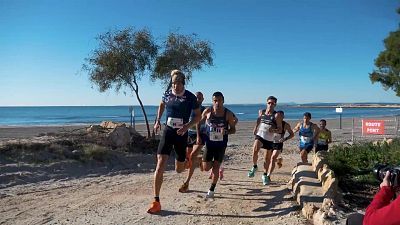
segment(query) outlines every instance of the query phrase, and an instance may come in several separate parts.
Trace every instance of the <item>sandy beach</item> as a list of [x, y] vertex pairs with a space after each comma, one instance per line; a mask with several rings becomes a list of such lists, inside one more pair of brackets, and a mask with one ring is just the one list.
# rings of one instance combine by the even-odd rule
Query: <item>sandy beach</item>
[[[253, 141], [252, 130], [255, 122], [239, 122], [236, 135], [231, 134], [224, 164], [226, 177], [218, 183], [215, 198], [207, 201], [203, 198], [210, 185], [207, 173], [196, 170], [190, 186], [190, 191], [184, 194], [177, 192], [187, 173], [179, 174], [174, 172], [172, 158], [164, 177], [164, 182], [161, 192], [161, 199], [163, 211], [160, 215], [148, 215], [146, 210], [152, 200], [152, 186], [155, 163], [155, 156], [150, 154], [132, 154], [119, 166], [100, 163], [93, 165], [84, 165], [79, 162], [62, 162], [49, 165], [17, 164], [2, 163], [0, 167], [1, 171], [0, 190], [0, 224], [308, 224], [307, 220], [301, 216], [298, 205], [293, 201], [286, 185], [290, 178], [290, 172], [300, 159], [297, 150], [297, 136], [285, 143], [283, 154], [283, 167], [274, 172], [271, 185], [263, 186], [261, 182], [261, 171], [253, 178], [247, 178], [247, 172], [251, 165], [251, 148]], [[81, 129], [86, 126], [73, 126], [69, 127], [0, 127], [0, 138], [2, 142], [45, 138], [47, 134], [68, 130]], [[352, 137], [347, 129], [337, 129], [338, 120], [329, 120], [328, 125], [333, 133], [334, 144], [346, 143]], [[135, 126], [140, 133], [145, 133], [144, 125]], [[352, 124], [352, 119], [345, 119], [344, 124]], [[298, 121], [289, 121], [293, 126]], [[258, 164], [262, 165], [261, 155]]]

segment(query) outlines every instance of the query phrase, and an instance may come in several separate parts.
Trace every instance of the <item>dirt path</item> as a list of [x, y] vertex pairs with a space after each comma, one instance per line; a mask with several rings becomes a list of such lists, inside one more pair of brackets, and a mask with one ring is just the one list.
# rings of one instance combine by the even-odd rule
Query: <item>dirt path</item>
[[137, 173], [99, 176], [61, 181], [49, 181], [24, 185], [18, 185], [0, 190], [0, 224], [306, 224], [306, 220], [299, 214], [299, 208], [292, 200], [286, 186], [293, 165], [298, 159], [299, 155], [285, 155], [284, 166], [275, 173], [272, 184], [266, 187], [261, 184], [260, 173], [251, 179], [246, 176], [250, 158], [246, 152], [248, 147], [232, 145], [228, 151], [225, 167], [225, 178], [217, 185], [215, 199], [205, 200], [204, 196], [210, 184], [207, 173], [196, 170], [190, 186], [191, 191], [184, 194], [177, 191], [186, 174], [177, 174], [171, 170], [165, 174], [161, 195], [163, 211], [160, 215], [150, 215], [145, 212], [152, 198], [152, 173]]
[[[158, 215], [152, 215], [145, 213], [153, 198], [152, 191], [153, 173], [155, 166], [153, 156], [145, 155], [140, 155], [129, 158], [135, 166], [131, 166], [129, 170], [119, 170], [111, 172], [86, 172], [81, 176], [69, 176], [74, 173], [61, 173], [66, 177], [54, 176], [48, 176], [50, 180], [43, 181], [33, 178], [29, 179], [30, 183], [22, 185], [10, 185], [0, 190], [0, 224], [130, 224], [282, 224], [308, 224], [299, 211], [299, 207], [292, 199], [286, 185], [290, 178], [290, 172], [300, 158], [298, 154], [292, 154], [295, 148], [296, 140], [291, 140], [285, 144], [283, 167], [275, 171], [272, 177], [272, 183], [268, 186], [263, 186], [261, 182], [262, 173], [258, 172], [254, 178], [247, 178], [247, 172], [251, 164], [251, 145], [254, 139], [251, 133], [253, 124], [245, 123], [239, 127], [237, 134], [231, 136], [226, 155], [224, 179], [217, 184], [215, 198], [206, 201], [204, 197], [211, 183], [206, 172], [195, 171], [188, 193], [179, 193], [178, 189], [184, 180], [186, 173], [178, 174], [173, 171], [173, 160], [170, 161], [169, 169], [164, 176], [164, 181], [161, 192], [162, 213]], [[15, 173], [14, 168], [3, 164], [0, 171], [7, 169]], [[258, 166], [263, 166], [260, 158]], [[64, 168], [76, 167], [72, 165]], [[53, 171], [46, 171], [51, 175]]]

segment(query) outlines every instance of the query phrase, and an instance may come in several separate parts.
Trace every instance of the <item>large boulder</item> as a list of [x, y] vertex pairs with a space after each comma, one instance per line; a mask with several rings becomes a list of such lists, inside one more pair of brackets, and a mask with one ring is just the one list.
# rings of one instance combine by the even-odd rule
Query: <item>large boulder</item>
[[122, 147], [127, 146], [130, 142], [131, 137], [130, 135], [130, 131], [128, 128], [124, 127], [116, 127], [107, 135], [110, 143], [113, 147]]

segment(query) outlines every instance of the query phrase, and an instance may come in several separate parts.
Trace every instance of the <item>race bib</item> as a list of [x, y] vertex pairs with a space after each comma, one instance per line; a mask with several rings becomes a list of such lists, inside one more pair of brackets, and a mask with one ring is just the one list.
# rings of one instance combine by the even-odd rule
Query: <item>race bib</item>
[[300, 139], [302, 143], [308, 143], [312, 141], [312, 138], [311, 137], [301, 136]]
[[319, 139], [318, 142], [319, 145], [327, 145], [327, 141], [323, 139]]
[[223, 141], [224, 133], [224, 128], [210, 128], [209, 135], [210, 142], [211, 141]]
[[181, 118], [176, 118], [168, 117], [167, 122], [167, 126], [174, 128], [182, 128], [183, 126], [183, 119]]

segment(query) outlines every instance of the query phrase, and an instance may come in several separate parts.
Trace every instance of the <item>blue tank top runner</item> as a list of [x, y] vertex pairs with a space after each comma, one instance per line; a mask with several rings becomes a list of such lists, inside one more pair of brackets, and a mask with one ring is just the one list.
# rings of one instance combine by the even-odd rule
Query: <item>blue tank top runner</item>
[[300, 147], [302, 147], [313, 146], [314, 144], [313, 135], [312, 124], [311, 122], [308, 128], [306, 128], [304, 127], [304, 123], [303, 123], [300, 128], [299, 132], [300, 140]]

